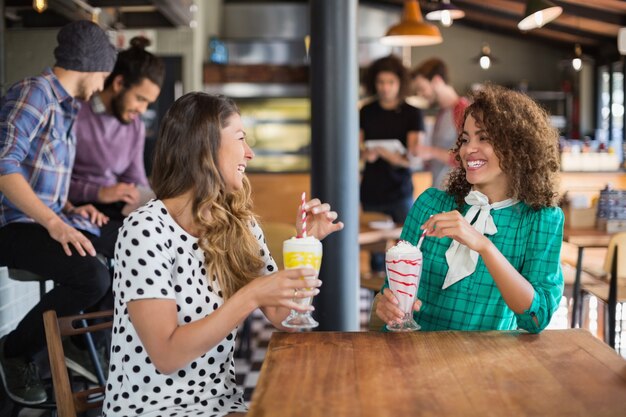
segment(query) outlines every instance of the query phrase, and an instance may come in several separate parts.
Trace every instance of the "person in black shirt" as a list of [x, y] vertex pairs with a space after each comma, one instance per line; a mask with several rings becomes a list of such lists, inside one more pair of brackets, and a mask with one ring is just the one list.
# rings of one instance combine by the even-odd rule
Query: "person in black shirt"
[[403, 223], [413, 202], [413, 188], [407, 153], [394, 152], [384, 147], [371, 147], [366, 145], [369, 140], [384, 140], [390, 142], [395, 139], [399, 140], [409, 153], [417, 156], [417, 148], [424, 131], [423, 117], [420, 110], [403, 101], [409, 85], [408, 72], [398, 57], [391, 55], [374, 61], [368, 70], [365, 83], [370, 94], [375, 94], [375, 101], [364, 106], [360, 112], [360, 134], [361, 156], [365, 161], [360, 190], [360, 198], [364, 211], [382, 212], [391, 216], [396, 223]]

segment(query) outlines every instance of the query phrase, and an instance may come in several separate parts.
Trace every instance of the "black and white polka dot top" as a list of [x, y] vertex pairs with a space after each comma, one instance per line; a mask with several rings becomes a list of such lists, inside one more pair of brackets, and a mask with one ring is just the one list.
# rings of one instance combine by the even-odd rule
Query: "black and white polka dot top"
[[[205, 317], [220, 307], [224, 301], [216, 278], [208, 279], [204, 264], [204, 254], [197, 244], [198, 239], [185, 232], [172, 218], [161, 201], [153, 200], [129, 216], [120, 230], [115, 249], [116, 268], [113, 284], [115, 303], [111, 358], [103, 413], [105, 417], [122, 416], [222, 416], [232, 412], [246, 412], [241, 390], [236, 386], [233, 355], [235, 344], [236, 329], [210, 351], [169, 375], [161, 374], [152, 363], [128, 316], [126, 303], [133, 300], [155, 298], [176, 300], [179, 324], [183, 325]], [[265, 273], [276, 271], [276, 265], [268, 251], [263, 234], [257, 223], [251, 223], [251, 229], [260, 242], [260, 254], [265, 262]]]

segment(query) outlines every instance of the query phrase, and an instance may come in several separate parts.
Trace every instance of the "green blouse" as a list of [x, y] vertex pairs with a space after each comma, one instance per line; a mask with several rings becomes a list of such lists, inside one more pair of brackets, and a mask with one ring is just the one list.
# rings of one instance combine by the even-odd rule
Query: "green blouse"
[[[499, 210], [492, 210], [491, 214], [498, 231], [495, 235], [487, 236], [519, 273], [531, 283], [535, 291], [531, 307], [522, 314], [516, 314], [508, 307], [480, 256], [474, 273], [442, 291], [442, 287], [448, 268], [444, 254], [451, 244], [451, 238], [425, 237], [421, 247], [423, 254], [423, 268], [417, 296], [423, 303], [420, 311], [414, 314], [416, 321], [422, 326], [422, 330], [511, 330], [519, 327], [533, 333], [539, 332], [547, 326], [560, 301], [563, 291], [563, 278], [560, 262], [564, 217], [561, 209], [552, 207], [534, 210], [524, 203], [520, 202], [512, 206]], [[422, 232], [420, 227], [431, 215], [457, 209], [454, 197], [443, 191], [432, 188], [422, 193], [413, 206], [404, 225], [401, 238], [416, 245]], [[470, 207], [465, 204], [460, 212], [464, 215]], [[538, 326], [533, 319], [535, 315], [539, 324]], [[382, 288], [388, 287], [387, 281]]]

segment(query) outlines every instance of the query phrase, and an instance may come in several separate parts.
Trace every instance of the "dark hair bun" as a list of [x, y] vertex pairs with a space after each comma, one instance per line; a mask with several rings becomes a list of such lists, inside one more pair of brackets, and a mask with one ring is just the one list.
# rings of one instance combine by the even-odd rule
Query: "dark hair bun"
[[130, 46], [133, 48], [144, 49], [148, 47], [151, 43], [149, 39], [144, 36], [134, 36], [130, 41]]

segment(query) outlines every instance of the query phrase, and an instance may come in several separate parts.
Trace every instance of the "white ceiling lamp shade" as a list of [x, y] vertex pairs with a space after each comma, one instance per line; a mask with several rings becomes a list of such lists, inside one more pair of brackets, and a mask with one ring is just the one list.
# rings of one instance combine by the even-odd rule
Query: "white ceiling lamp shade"
[[523, 31], [527, 31], [539, 28], [554, 20], [563, 13], [562, 7], [556, 5], [548, 0], [528, 0], [524, 17], [518, 24], [518, 28]]
[[444, 41], [438, 27], [435, 25], [424, 22], [419, 5], [416, 0], [405, 0], [401, 22], [389, 28], [385, 36], [381, 38], [381, 43], [391, 46], [422, 46], [439, 44]]
[[618, 49], [621, 55], [626, 55], [626, 27], [619, 28], [617, 40], [618, 45]]
[[441, 0], [435, 8], [435, 9], [426, 14], [425, 18], [430, 21], [439, 21], [444, 27], [448, 27], [452, 25], [453, 21], [463, 18], [465, 15], [464, 11], [460, 9], [456, 6], [452, 4], [450, 0]]

